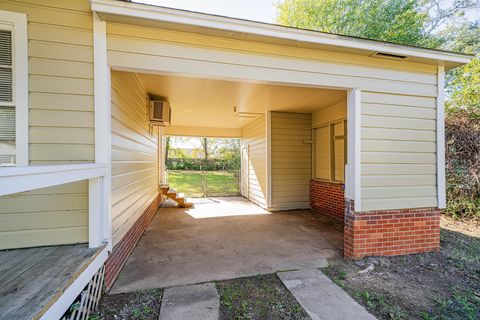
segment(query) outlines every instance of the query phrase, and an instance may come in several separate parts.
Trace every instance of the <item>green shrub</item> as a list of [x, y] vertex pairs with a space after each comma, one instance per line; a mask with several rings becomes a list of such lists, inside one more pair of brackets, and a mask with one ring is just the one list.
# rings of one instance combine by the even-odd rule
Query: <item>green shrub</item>
[[467, 218], [474, 218], [480, 220], [480, 199], [473, 200], [466, 198], [453, 198], [448, 200], [447, 204], [447, 208], [445, 209], [445, 213], [456, 219]]
[[480, 219], [480, 122], [478, 118], [468, 113], [458, 113], [449, 114], [446, 119], [446, 162], [447, 204], [446, 213], [455, 218], [475, 218]]

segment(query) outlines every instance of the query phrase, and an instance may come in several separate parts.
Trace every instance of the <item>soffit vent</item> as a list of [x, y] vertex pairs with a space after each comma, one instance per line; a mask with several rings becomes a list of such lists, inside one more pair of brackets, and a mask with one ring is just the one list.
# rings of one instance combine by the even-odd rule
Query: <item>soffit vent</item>
[[376, 52], [371, 55], [371, 57], [381, 58], [384, 59], [395, 60], [399, 61], [404, 60], [408, 57], [406, 56], [393, 54], [381, 52]]
[[245, 118], [254, 119], [258, 118], [261, 114], [262, 113], [245, 112], [238, 112], [237, 115], [240, 118]]

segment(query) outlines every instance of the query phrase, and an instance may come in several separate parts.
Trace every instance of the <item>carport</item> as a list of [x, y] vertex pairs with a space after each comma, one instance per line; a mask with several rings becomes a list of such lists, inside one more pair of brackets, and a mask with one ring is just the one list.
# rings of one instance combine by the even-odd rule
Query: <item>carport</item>
[[[158, 178], [163, 187], [165, 181], [165, 159], [161, 136], [222, 137], [239, 138], [241, 142], [241, 197], [191, 199], [187, 193], [188, 201], [193, 201], [194, 208], [168, 208], [163, 205], [158, 211], [124, 267], [111, 291], [119, 292], [171, 286], [275, 272], [279, 270], [323, 267], [330, 257], [341, 254], [343, 233], [326, 220], [313, 216], [310, 210], [310, 182], [314, 173], [323, 174], [326, 170], [324, 157], [316, 161], [315, 148], [337, 149], [338, 179], [335, 183], [341, 188], [344, 176], [346, 115], [347, 90], [255, 81], [244, 79], [223, 79], [200, 75], [186, 75], [167, 73], [114, 70], [112, 74], [112, 135], [114, 147], [112, 157], [114, 187], [112, 191], [114, 224], [128, 212], [129, 204], [122, 196], [130, 191], [135, 195], [154, 187], [155, 156], [145, 144], [149, 137], [138, 138], [138, 125], [142, 120], [143, 97], [161, 97], [170, 103], [172, 116], [171, 125], [158, 130]], [[318, 141], [316, 132], [324, 133], [325, 129], [339, 132], [336, 146], [320, 135]], [[126, 171], [122, 170], [127, 162], [132, 164]], [[119, 184], [129, 176], [127, 186]], [[130, 139], [139, 139], [134, 146]], [[179, 189], [171, 193], [187, 191]]]
[[[444, 207], [443, 138], [443, 71], [467, 60], [458, 55], [290, 28], [132, 3], [104, 0], [92, 0], [95, 37], [95, 105], [113, 107], [96, 109], [95, 117], [102, 123], [111, 119], [111, 127], [96, 127], [97, 151], [106, 146], [107, 169], [111, 169], [111, 213], [107, 212], [106, 229], [111, 228], [113, 250], [107, 262], [107, 288], [111, 284], [154, 214], [158, 198], [158, 184], [163, 182], [162, 146], [158, 144], [162, 135], [242, 138], [242, 196], [269, 212], [312, 208], [344, 223], [344, 256], [355, 258], [371, 255], [393, 255], [427, 251], [438, 248], [438, 208]], [[166, 97], [172, 104], [172, 127], [151, 130], [147, 117], [148, 93]]]
[[201, 198], [193, 199], [194, 207], [189, 209], [164, 207], [160, 208], [125, 265], [111, 290], [112, 293], [125, 292], [198, 283], [203, 282], [272, 273], [281, 270], [327, 267], [327, 259], [341, 256], [343, 239], [342, 227], [325, 217], [314, 215], [308, 210], [290, 211], [271, 213], [240, 197], [226, 198]]

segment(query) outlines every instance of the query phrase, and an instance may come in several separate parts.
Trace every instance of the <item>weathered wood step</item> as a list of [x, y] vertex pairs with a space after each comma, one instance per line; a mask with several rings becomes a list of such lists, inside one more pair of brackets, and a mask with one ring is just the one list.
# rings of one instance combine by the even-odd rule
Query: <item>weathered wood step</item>
[[183, 205], [185, 202], [185, 194], [183, 193], [177, 193], [175, 200], [179, 205]]
[[161, 194], [166, 195], [167, 195], [167, 193], [169, 189], [169, 185], [165, 184], [163, 184], [159, 186], [159, 191], [160, 189]]
[[189, 208], [193, 207], [193, 203], [191, 202], [185, 202], [181, 205], [179, 205], [183, 208]]
[[177, 194], [176, 190], [172, 189], [169, 189], [166, 194], [167, 197], [173, 200], [176, 200], [176, 196]]

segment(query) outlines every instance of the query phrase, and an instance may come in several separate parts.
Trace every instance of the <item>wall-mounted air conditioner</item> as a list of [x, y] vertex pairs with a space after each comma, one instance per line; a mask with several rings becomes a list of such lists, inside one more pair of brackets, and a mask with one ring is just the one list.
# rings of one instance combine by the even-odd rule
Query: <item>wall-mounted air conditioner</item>
[[161, 126], [166, 127], [170, 126], [171, 122], [171, 108], [169, 103], [165, 101], [155, 100], [150, 100], [149, 116], [150, 124], [154, 126]]

